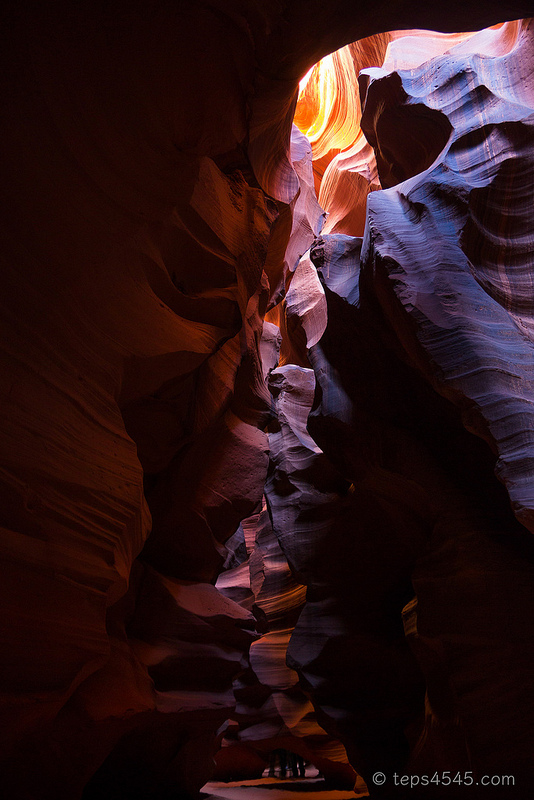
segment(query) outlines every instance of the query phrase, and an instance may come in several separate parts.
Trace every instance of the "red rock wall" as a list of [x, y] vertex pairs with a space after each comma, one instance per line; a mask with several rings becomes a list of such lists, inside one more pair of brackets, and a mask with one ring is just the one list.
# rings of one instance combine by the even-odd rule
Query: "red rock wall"
[[[443, 9], [429, 5], [384, 7], [379, 17], [346, 1], [330, 4], [325, 25], [323, 4], [295, 0], [284, 5], [232, 2], [206, 4], [153, 2], [8, 4], [2, 16], [7, 39], [1, 53], [5, 112], [2, 119], [2, 353], [3, 421], [1, 437], [2, 555], [2, 753], [7, 761], [1, 782], [8, 797], [74, 800], [101, 765], [87, 792], [96, 795], [127, 764], [137, 763], [148, 739], [168, 742], [146, 757], [143, 782], [134, 782], [130, 793], [194, 792], [202, 777], [181, 784], [196, 741], [203, 754], [221, 719], [202, 701], [179, 722], [175, 705], [162, 702], [160, 680], [180, 697], [182, 668], [175, 652], [187, 652], [200, 628], [230, 684], [243, 656], [226, 658], [218, 627], [242, 630], [242, 608], [224, 605], [211, 626], [211, 586], [225, 557], [224, 542], [260, 499], [267, 467], [266, 424], [272, 412], [260, 358], [262, 319], [289, 290], [290, 274], [319, 231], [322, 213], [312, 195], [306, 142], [290, 133], [298, 80], [320, 57], [355, 39], [381, 32], [380, 27], [472, 28], [529, 13], [521, 0], [505, 8], [466, 1]], [[491, 440], [503, 444], [503, 472], [523, 520], [528, 520], [529, 499], [524, 480], [515, 478], [515, 449], [492, 417]], [[150, 640], [151, 608], [159, 603], [189, 622], [161, 649], [159, 629]], [[198, 587], [199, 605], [181, 614], [184, 580]], [[324, 304], [317, 293], [320, 321], [307, 314], [313, 341], [325, 330]], [[240, 633], [235, 648], [243, 655], [251, 636]], [[484, 227], [475, 204], [472, 225]], [[303, 337], [294, 349], [307, 359]]]

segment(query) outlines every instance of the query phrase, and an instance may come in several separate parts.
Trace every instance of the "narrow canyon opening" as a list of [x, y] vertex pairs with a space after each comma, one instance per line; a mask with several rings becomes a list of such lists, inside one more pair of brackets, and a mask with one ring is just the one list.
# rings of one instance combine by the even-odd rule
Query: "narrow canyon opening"
[[532, 784], [534, 509], [534, 271], [532, 233], [534, 82], [533, 26], [521, 1], [508, 10], [468, 2], [445, 9], [383, 7], [391, 33], [373, 11], [335, 2], [322, 23], [319, 3], [213, 3], [56, 4], [6, 13], [4, 160], [3, 406], [1, 488], [3, 578], [2, 784], [7, 800], [256, 800], [267, 797], [522, 798]]

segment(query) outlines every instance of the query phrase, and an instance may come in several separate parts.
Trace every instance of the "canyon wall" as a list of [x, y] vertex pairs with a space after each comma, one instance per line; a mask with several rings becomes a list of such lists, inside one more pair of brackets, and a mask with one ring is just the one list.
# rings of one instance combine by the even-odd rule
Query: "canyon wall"
[[[195, 796], [205, 780], [218, 730], [235, 711], [234, 684], [252, 665], [263, 618], [214, 588], [228, 553], [225, 544], [266, 495], [274, 533], [307, 600], [287, 653], [329, 736], [342, 739], [354, 767], [366, 776], [404, 764], [447, 764], [447, 747], [478, 769], [527, 773], [530, 666], [532, 480], [531, 476], [531, 282], [530, 243], [532, 66], [530, 28], [489, 37], [423, 67], [404, 64], [401, 50], [361, 81], [362, 127], [376, 154], [377, 170], [361, 155], [372, 182], [387, 189], [370, 196], [363, 246], [348, 209], [341, 210], [319, 240], [325, 214], [315, 198], [310, 145], [291, 125], [301, 77], [323, 56], [361, 37], [415, 26], [462, 31], [529, 14], [528, 4], [398, 5], [356, 9], [346, 0], [325, 6], [296, 0], [284, 3], [215, 2], [9, 5], [3, 13], [6, 41], [2, 53], [2, 370], [1, 486], [2, 622], [1, 736], [3, 794], [18, 799]], [[358, 195], [360, 226], [367, 185]]]
[[[307, 602], [290, 643], [289, 657], [325, 715], [325, 727], [348, 743], [349, 756], [371, 786], [375, 771], [389, 775], [407, 768], [416, 777], [439, 769], [482, 776], [513, 775], [517, 785], [498, 794], [513, 797], [530, 783], [532, 743], [528, 729], [533, 710], [532, 653], [533, 581], [531, 444], [532, 375], [530, 213], [523, 204], [534, 186], [529, 150], [532, 140], [532, 37], [530, 23], [516, 23], [463, 40], [443, 55], [417, 65], [409, 40], [395, 40], [393, 57], [408, 68], [363, 70], [360, 82], [365, 101], [361, 125], [374, 150], [383, 191], [369, 195], [364, 238], [325, 233], [310, 249], [327, 305], [325, 334], [310, 340], [311, 322], [301, 315], [308, 342], [308, 358], [317, 382], [313, 403], [308, 385], [308, 420], [297, 401], [298, 419], [291, 421], [292, 398], [305, 390], [303, 370], [288, 366], [272, 373], [282, 432], [270, 440], [275, 467], [266, 492], [281, 545], [308, 587]], [[441, 792], [483, 796], [486, 788], [447, 786]], [[417, 708], [425, 717], [423, 731], [417, 735]], [[427, 689], [421, 699], [421, 676]]]

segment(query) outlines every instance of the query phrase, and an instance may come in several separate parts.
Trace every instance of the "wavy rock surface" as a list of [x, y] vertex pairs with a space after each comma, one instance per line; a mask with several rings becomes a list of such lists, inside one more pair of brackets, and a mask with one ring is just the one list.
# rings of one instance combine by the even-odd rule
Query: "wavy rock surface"
[[294, 123], [307, 135], [312, 147], [315, 186], [320, 205], [328, 212], [324, 232], [339, 232], [356, 235], [362, 235], [365, 218], [365, 203], [368, 192], [373, 188], [379, 188], [373, 152], [365, 140], [360, 127], [361, 115], [358, 74], [364, 67], [382, 65], [392, 33], [385, 33], [352, 43], [324, 58], [313, 67], [301, 82]]
[[210, 584], [187, 582], [165, 577], [150, 568], [138, 565], [134, 571], [130, 593], [131, 610], [127, 622], [128, 644], [153, 683], [154, 711], [125, 734], [88, 783], [83, 794], [84, 800], [104, 797], [111, 792], [135, 798], [176, 796], [191, 797], [198, 793], [212, 767], [214, 741], [218, 729], [232, 712], [235, 704], [232, 688], [233, 678], [246, 668], [248, 648], [256, 636], [254, 616], [222, 595]]
[[[458, 407], [465, 427], [490, 445], [497, 477], [505, 485], [515, 517], [528, 529], [533, 530], [532, 462], [533, 356], [530, 290], [532, 258], [529, 200], [534, 184], [532, 157], [533, 86], [529, 63], [532, 56], [532, 27], [526, 23], [478, 36], [452, 50], [450, 54], [408, 74], [398, 73], [407, 91], [407, 108], [415, 101], [446, 116], [452, 128], [449, 143], [431, 170], [369, 201], [369, 237], [362, 256], [373, 288], [407, 357], [446, 399]], [[524, 594], [533, 577], [532, 552], [524, 533], [494, 508], [489, 521], [472, 523], [469, 533], [458, 526], [458, 534], [440, 532], [441, 555], [433, 551], [415, 570], [413, 580], [418, 599], [418, 633], [427, 669], [440, 675], [439, 662], [449, 664], [449, 690], [455, 694], [457, 714], [465, 728], [470, 756], [481, 771], [503, 763], [525, 784], [529, 779], [528, 739], [521, 721], [533, 712], [531, 663], [534, 643], [530, 633], [520, 634], [510, 618], [529, 620], [534, 616], [531, 593]], [[448, 595], [447, 584], [461, 608], [470, 607], [469, 617], [459, 608], [438, 631], [439, 605]], [[492, 507], [491, 490], [481, 488], [479, 502], [485, 516]], [[462, 550], [470, 555], [466, 564], [458, 556]], [[474, 641], [470, 649], [461, 647], [461, 641]], [[378, 216], [381, 232], [375, 235]], [[493, 589], [487, 596], [487, 580]], [[417, 83], [422, 92], [412, 92]]]
[[[400, 612], [410, 593], [408, 569], [417, 541], [417, 527], [414, 531], [414, 543], [397, 541], [393, 507], [380, 497], [380, 490], [370, 482], [359, 491], [310, 436], [305, 427], [314, 396], [315, 382], [313, 371], [287, 365], [273, 372], [270, 380], [276, 397], [280, 431], [271, 435], [271, 456], [275, 466], [266, 488], [276, 534], [293, 571], [308, 588], [306, 605], [297, 623], [288, 651], [288, 663], [299, 671], [304, 687], [311, 693], [322, 725], [344, 742], [351, 762], [366, 779], [382, 765], [383, 772], [393, 770], [407, 753], [403, 730], [417, 710], [417, 697], [422, 698], [422, 682], [412, 656], [404, 640]], [[347, 426], [346, 431], [331, 427], [325, 434], [325, 440], [351, 453], [356, 433]], [[344, 394], [334, 381], [332, 371], [324, 359], [320, 370], [339, 416]], [[321, 342], [309, 351], [312, 358], [321, 349]], [[364, 459], [358, 447], [353, 458]], [[328, 327], [322, 342], [330, 335]]]
[[[320, 205], [328, 212], [323, 232], [362, 236], [364, 230], [366, 215], [366, 199], [369, 192], [381, 188], [374, 152], [362, 133], [361, 122], [363, 101], [360, 95], [360, 82], [365, 97], [366, 82], [359, 81], [360, 72], [366, 68], [405, 69], [419, 65], [472, 37], [472, 33], [444, 34], [418, 30], [408, 32], [396, 31], [367, 38], [349, 45], [321, 60], [302, 80], [295, 115], [295, 123], [308, 137], [312, 146], [315, 183]], [[407, 129], [403, 126], [403, 147], [406, 146]], [[509, 25], [506, 36], [511, 36]]]
[[[328, 322], [323, 336], [307, 353], [318, 383], [310, 416], [313, 374], [287, 365], [271, 376], [281, 430], [270, 438], [275, 467], [266, 490], [275, 529], [289, 562], [310, 590], [289, 647], [289, 658], [313, 696], [324, 726], [342, 737], [352, 762], [370, 782], [370, 772], [404, 769], [418, 775], [436, 770], [513, 775], [516, 786], [500, 789], [501, 797], [514, 797], [532, 783], [531, 736], [527, 729], [534, 707], [532, 663], [533, 549], [527, 528], [531, 528], [530, 422], [532, 349], [528, 298], [532, 267], [526, 199], [532, 197], [532, 149], [531, 28], [515, 24], [465, 40], [448, 54], [403, 73], [371, 72], [363, 124], [370, 129], [384, 183], [402, 182], [369, 197], [365, 240], [326, 235], [310, 250], [324, 287]], [[418, 664], [408, 655], [399, 625], [401, 617]], [[404, 147], [397, 131], [405, 124], [416, 135]], [[421, 671], [426, 681], [426, 701], [423, 709]], [[485, 789], [473, 787], [473, 796], [484, 796]], [[414, 587], [416, 597], [402, 610]], [[343, 567], [333, 554], [343, 551]]]
[[261, 512], [243, 521], [242, 528], [232, 539], [235, 551], [217, 582], [217, 588], [227, 596], [254, 610], [263, 634], [250, 648], [249, 669], [241, 674], [233, 684], [237, 703], [223, 741], [223, 750], [217, 756], [217, 775], [235, 779], [246, 776], [243, 753], [263, 755], [263, 762], [252, 762], [260, 776], [271, 751], [282, 748], [298, 753], [311, 762], [331, 781], [352, 788], [357, 776], [349, 765], [344, 747], [325, 732], [318, 723], [311, 701], [300, 688], [298, 675], [286, 665], [287, 646], [305, 602], [306, 587], [296, 580], [274, 534], [265, 502]]
[[[85, 783], [131, 729], [159, 713], [147, 664], [137, 657], [127, 635], [131, 595], [126, 593], [137, 556], [165, 581], [212, 582], [225, 558], [224, 541], [260, 496], [267, 463], [264, 428], [270, 413], [260, 356], [262, 319], [289, 287], [289, 276], [319, 230], [321, 214], [310, 193], [308, 152], [297, 135], [292, 154], [290, 129], [299, 78], [321, 57], [354, 39], [378, 33], [376, 13], [344, 0], [331, 4], [326, 26], [316, 5], [297, 0], [288, 3], [119, 3], [7, 5], [2, 19], [7, 33], [0, 57], [5, 113], [2, 118], [2, 294], [1, 298], [3, 417], [1, 440], [2, 534], [0, 552], [7, 573], [2, 582], [2, 753], [6, 760], [5, 792], [19, 799], [79, 797]], [[391, 27], [479, 28], [505, 16], [518, 17], [529, 9], [523, 0], [502, 7], [468, 1], [447, 10], [427, 5], [383, 8]]]
[[[420, 115], [420, 106], [440, 115], [451, 131], [450, 141], [434, 166], [425, 175], [370, 200], [369, 232], [364, 258], [377, 264], [375, 279], [382, 305], [388, 302], [388, 287], [394, 287], [392, 297], [417, 323], [416, 341], [423, 351], [421, 364], [441, 392], [460, 407], [468, 427], [486, 440], [498, 455], [497, 472], [506, 486], [519, 521], [532, 530], [533, 509], [532, 480], [533, 446], [531, 435], [533, 350], [530, 318], [532, 312], [530, 227], [526, 203], [534, 179], [531, 156], [534, 85], [529, 68], [524, 67], [532, 58], [532, 27], [514, 25], [515, 38], [506, 29], [493, 32], [493, 41], [472, 39], [446, 56], [408, 74], [394, 73], [373, 83], [369, 90], [369, 117], [373, 117], [374, 102], [382, 92], [380, 85], [401, 84], [405, 100], [393, 106], [402, 113]], [[376, 236], [376, 215], [391, 222], [403, 251], [410, 250], [412, 262], [410, 268], [383, 224]], [[417, 172], [419, 157], [404, 167], [391, 151], [392, 158], [386, 169], [389, 174]], [[379, 138], [381, 112], [375, 118], [374, 135]], [[381, 282], [378, 264], [385, 265], [387, 278]], [[425, 251], [425, 265], [414, 255]], [[392, 325], [397, 326], [397, 315], [391, 314]]]

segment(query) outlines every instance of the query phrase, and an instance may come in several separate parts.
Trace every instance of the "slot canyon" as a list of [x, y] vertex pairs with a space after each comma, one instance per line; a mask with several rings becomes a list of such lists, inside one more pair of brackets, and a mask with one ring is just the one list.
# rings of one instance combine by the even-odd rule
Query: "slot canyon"
[[[1, 582], [0, 798], [18, 800], [218, 800], [217, 788], [265, 779], [276, 753], [293, 753], [311, 767], [332, 797], [528, 800], [534, 791], [534, 27], [534, 8], [526, 0], [458, 2], [318, 0], [8, 0], [2, 17], [2, 160], [0, 519]], [[278, 776], [264, 780], [274, 800]]]

